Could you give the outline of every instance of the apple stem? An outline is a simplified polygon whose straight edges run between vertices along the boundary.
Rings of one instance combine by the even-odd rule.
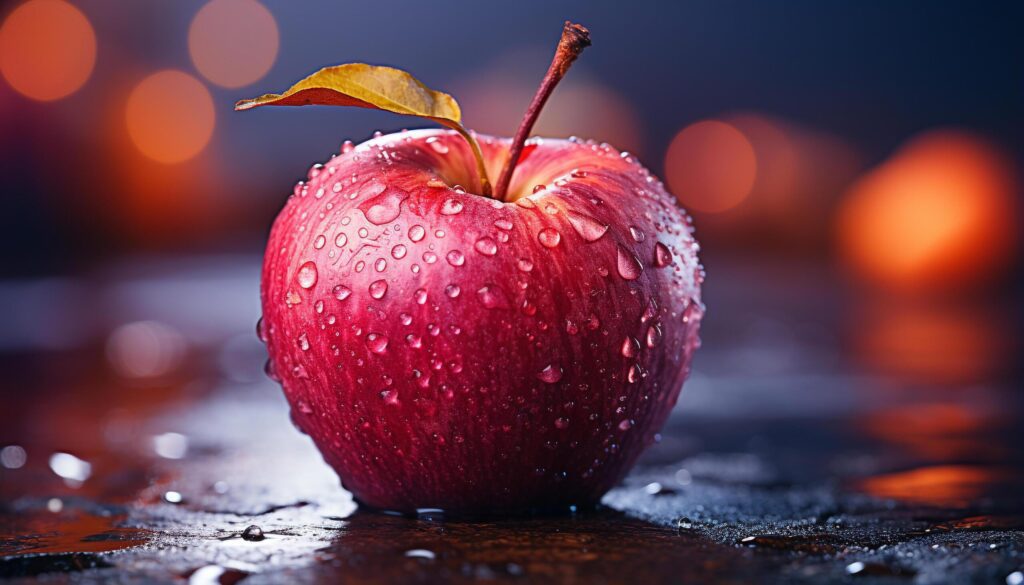
[[[580,53],[591,43],[588,29],[580,25],[566,21],[563,30],[562,35],[549,68],[530,104],[512,142],[508,157],[495,188],[494,198],[505,201],[513,172],[518,162],[526,140],[539,116],[540,112],[556,86],[561,80]]]

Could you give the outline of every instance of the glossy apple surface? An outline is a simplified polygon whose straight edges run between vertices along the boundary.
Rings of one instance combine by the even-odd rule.
[[[268,372],[282,383],[296,425],[311,437],[347,488],[365,505],[399,511],[433,507],[461,513],[501,513],[593,504],[621,479],[655,437],[677,399],[699,340],[701,271],[689,219],[660,182],[634,160],[608,146],[565,140],[533,139],[524,150],[505,203],[476,195],[475,162],[464,140],[453,132],[428,130],[380,136],[310,169],[308,180],[298,184],[272,227],[263,267],[261,336],[269,347]],[[481,136],[481,146],[493,177],[504,160],[510,141]]]

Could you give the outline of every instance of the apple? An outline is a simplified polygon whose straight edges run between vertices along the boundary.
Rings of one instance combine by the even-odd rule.
[[[380,136],[357,146],[346,143],[339,155],[310,169],[275,220],[266,250],[261,287],[263,314],[258,330],[269,351],[268,373],[282,384],[296,425],[309,436],[358,501],[373,508],[409,512],[429,508],[464,514],[500,514],[593,505],[624,476],[657,434],[675,404],[699,342],[702,273],[690,220],[661,182],[627,153],[590,141],[537,138],[517,140],[477,136],[485,169],[506,169],[493,197],[485,196],[474,151],[460,133],[449,130],[415,130]]]

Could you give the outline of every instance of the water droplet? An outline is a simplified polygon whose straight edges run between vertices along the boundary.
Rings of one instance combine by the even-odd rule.
[[[422,345],[422,340],[419,336],[412,334],[408,334],[405,339],[408,345],[413,348],[420,348]]]
[[[410,196],[407,191],[394,187],[387,187],[378,195],[373,196],[360,204],[358,208],[363,212],[368,221],[376,225],[381,225],[392,221],[399,216],[401,203]],[[364,187],[361,191],[361,195],[365,195],[369,187]]]
[[[259,340],[265,344],[269,342],[269,338],[270,340],[268,329],[263,317],[261,316],[258,320],[256,326],[256,333]]]
[[[407,250],[405,246],[401,244],[393,246],[391,253],[392,257],[396,259],[401,259],[405,257],[407,253]]]
[[[368,230],[364,227],[362,227],[358,229],[357,233],[360,238],[366,238],[369,234]]]
[[[516,199],[515,202],[517,205],[526,209],[534,209],[536,206],[535,202],[531,199],[527,197],[521,197],[523,198]]]
[[[316,284],[318,276],[316,264],[309,260],[300,267],[296,278],[298,283],[302,288],[307,289],[311,288]]]
[[[528,272],[532,271],[534,266],[532,261],[526,258],[522,258],[518,260],[517,265],[518,269],[523,272]]]
[[[482,237],[476,241],[474,248],[480,253],[489,256],[494,256],[497,252],[497,245],[494,240],[489,237]]]
[[[306,333],[301,333],[297,339],[297,343],[299,347],[302,351],[308,351],[310,348],[310,344]]]
[[[629,231],[633,239],[638,243],[644,241],[645,235],[643,231],[636,227],[630,225]]]
[[[538,193],[546,189],[548,187],[544,184],[538,184],[533,187],[532,192],[534,194]]]
[[[617,267],[619,275],[626,280],[636,280],[642,273],[643,267],[638,258],[633,254],[624,249],[621,245],[617,247]]]
[[[560,417],[555,420],[554,424],[556,428],[562,430],[566,429],[569,425],[569,420],[564,417]]]
[[[668,266],[672,263],[673,257],[671,252],[665,245],[658,241],[655,246],[655,255],[654,262],[655,266],[662,268]]]
[[[387,262],[385,258],[379,258],[374,262],[374,267],[377,272],[383,272],[387,266]]]
[[[326,237],[323,235],[318,235],[315,239],[312,246],[316,249],[321,249],[325,246],[326,242]]]
[[[388,285],[386,281],[382,280],[377,280],[369,285],[369,292],[372,298],[376,299],[380,299],[384,297],[388,289]]]
[[[335,245],[340,248],[345,246],[348,241],[347,235],[343,232],[339,232],[335,239]]]
[[[241,538],[246,541],[261,541],[265,539],[263,530],[258,525],[250,525],[244,529],[241,535]],[[221,582],[218,579],[217,582]]]
[[[420,288],[415,292],[414,297],[416,304],[422,305],[426,303],[427,299],[427,293],[425,289]]]
[[[619,430],[626,431],[630,429],[633,425],[632,421],[628,419],[623,419],[618,426]]]
[[[324,309],[324,304],[323,300],[317,300],[314,305],[314,308],[317,313],[322,313]]]
[[[458,266],[462,266],[465,262],[465,257],[463,253],[459,250],[450,250],[446,255],[446,259],[450,265],[458,267]]]
[[[624,357],[631,358],[636,356],[640,349],[640,344],[638,340],[631,336],[627,336],[622,343],[621,352]]]
[[[421,225],[417,225],[411,226],[408,233],[411,241],[416,242],[421,241],[424,237],[426,232],[425,228]]]
[[[487,309],[505,309],[509,308],[509,302],[503,290],[496,285],[490,284],[480,288],[477,292],[481,302]]]
[[[566,319],[565,324],[565,328],[567,333],[571,335],[576,335],[579,331],[578,327],[571,319]]]
[[[439,154],[446,154],[450,151],[447,145],[440,141],[438,137],[430,137],[425,141],[431,148],[435,152]]]
[[[513,222],[509,220],[505,219],[497,219],[492,223],[498,228],[507,231],[511,230],[513,227]]]
[[[382,354],[386,351],[389,341],[386,336],[376,333],[369,333],[366,338],[366,343],[369,350],[377,354]]]
[[[446,286],[445,291],[446,295],[450,298],[455,298],[459,296],[461,289],[458,285],[454,284],[450,284]]]
[[[352,291],[347,287],[343,285],[338,285],[333,288],[333,293],[336,299],[340,301],[344,301],[346,299],[350,296]]]
[[[538,234],[538,239],[542,245],[548,248],[553,248],[559,245],[561,237],[558,231],[550,227],[548,228],[543,228]]]
[[[432,252],[427,251],[422,256],[423,261],[429,264],[434,264],[437,260],[437,255]]]
[[[627,381],[631,384],[633,384],[640,380],[642,375],[642,371],[638,365],[634,364],[629,369],[627,373]]]
[[[549,364],[537,374],[537,378],[542,381],[549,384],[554,384],[560,381],[563,375],[563,371],[561,367],[554,364]]]
[[[659,325],[656,323],[649,326],[646,336],[646,343],[649,348],[654,348],[659,344],[663,336],[662,331]]]
[[[441,213],[443,215],[455,215],[461,212],[464,208],[463,203],[454,199],[448,199],[442,204]]]
[[[578,169],[574,169],[571,173],[572,178],[583,178],[587,177],[588,173],[586,171]]]
[[[566,211],[566,215],[571,225],[578,234],[587,242],[592,242],[601,238],[608,231],[609,226],[601,223],[593,218],[574,211]]]
[[[264,365],[264,371],[267,377],[273,381],[280,382],[281,380],[280,376],[279,376],[272,360],[268,359]]]

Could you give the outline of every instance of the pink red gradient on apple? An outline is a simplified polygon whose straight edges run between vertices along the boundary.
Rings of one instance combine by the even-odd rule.
[[[449,131],[416,131],[379,137],[312,169],[275,221],[266,252],[263,275],[261,336],[269,343],[271,372],[284,386],[296,424],[308,434],[359,501],[375,507],[405,511],[428,507],[488,513],[596,503],[628,470],[654,438],[675,403],[698,343],[703,275],[689,219],[662,185],[631,157],[594,143],[536,139],[526,147],[510,191],[513,201],[500,202],[473,194],[475,179],[465,174],[475,166],[466,142]],[[484,157],[494,166],[503,160],[510,142],[481,136]]]

